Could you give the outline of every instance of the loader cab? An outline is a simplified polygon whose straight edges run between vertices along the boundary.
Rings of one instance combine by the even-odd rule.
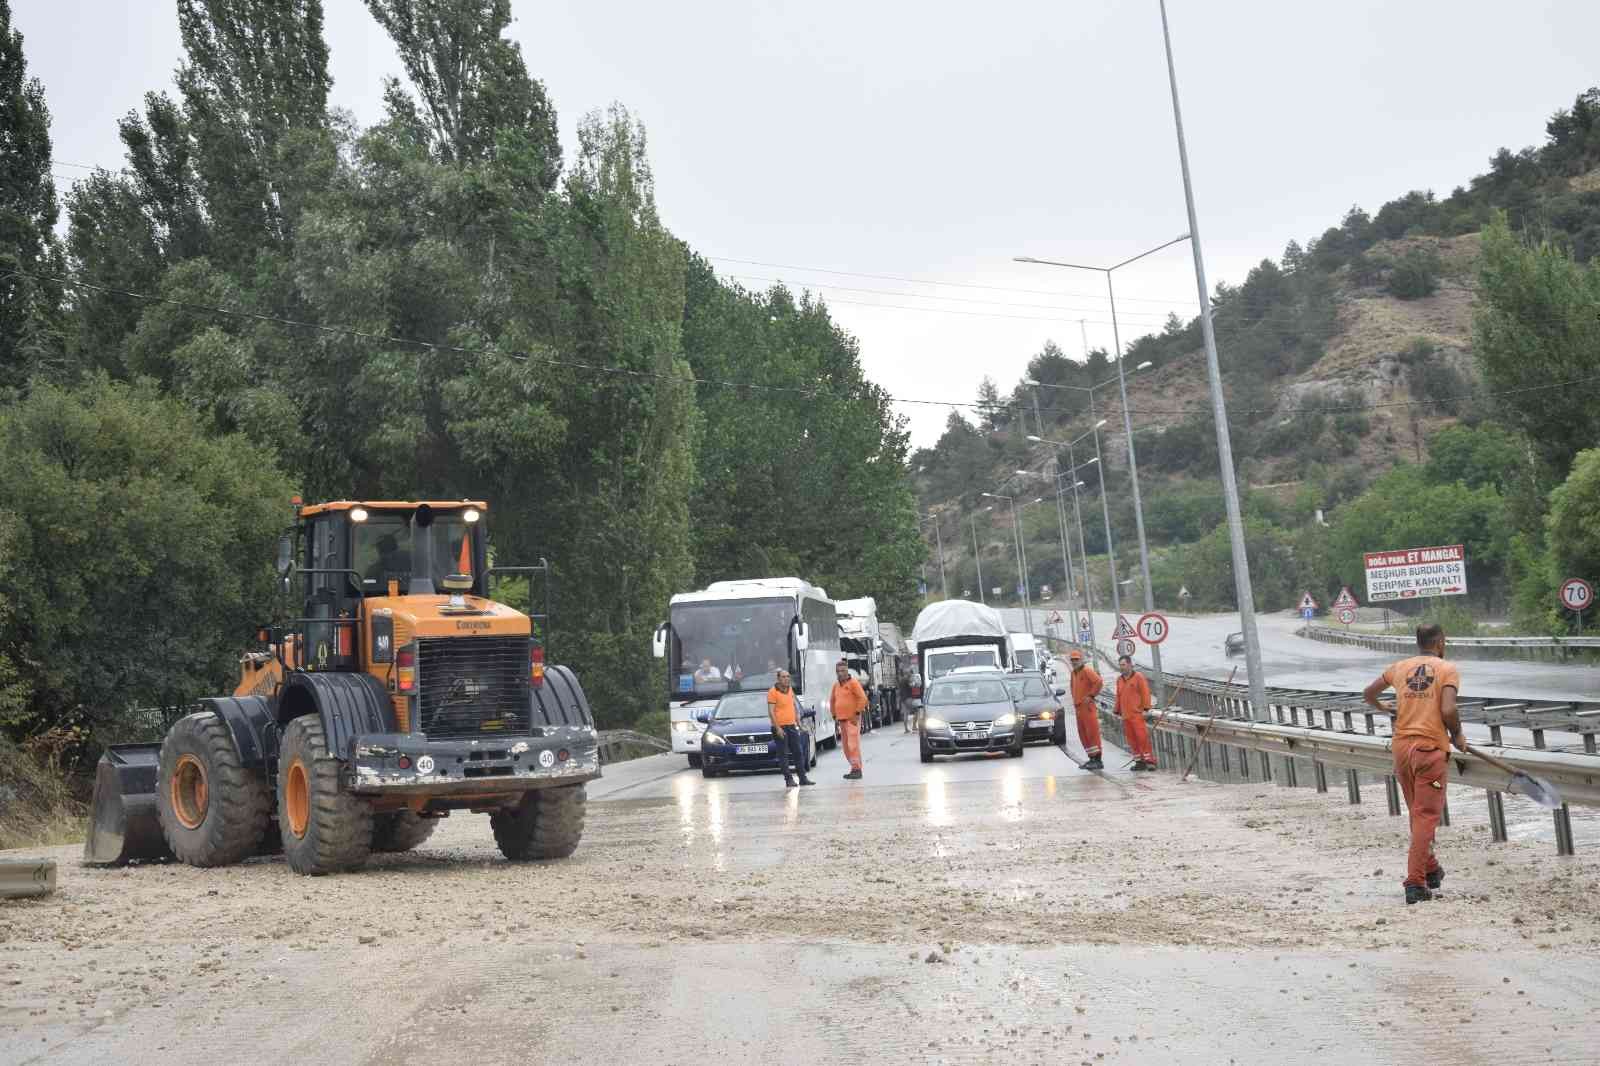
[[[364,600],[376,597],[454,593],[487,595],[487,547],[483,503],[469,501],[446,503],[366,503],[342,501],[301,508],[290,553],[299,570],[288,585],[292,604],[298,601],[301,617],[294,666],[309,670],[353,671],[363,669],[357,652]],[[444,582],[460,574],[469,580],[464,588],[459,581]]]

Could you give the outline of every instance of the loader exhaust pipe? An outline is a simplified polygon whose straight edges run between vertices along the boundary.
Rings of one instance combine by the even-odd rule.
[[[159,861],[173,858],[160,825],[156,796],[161,745],[156,744],[114,745],[107,749],[97,765],[90,824],[84,848],[83,863],[92,866],[121,866],[133,861]]]

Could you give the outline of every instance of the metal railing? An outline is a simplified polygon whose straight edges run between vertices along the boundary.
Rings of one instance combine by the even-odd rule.
[[[1600,662],[1600,637],[1451,637],[1448,642],[1452,657],[1476,659],[1522,659],[1552,661],[1586,660]],[[1372,650],[1401,654],[1415,653],[1416,645],[1413,636],[1363,633],[1307,624],[1298,631],[1300,635],[1320,642],[1362,647]]]
[[[644,753],[671,752],[671,743],[658,737],[631,730],[599,730],[598,743],[601,764],[606,765],[623,761],[641,754],[637,749],[645,749]]]
[[[1224,779],[1271,781],[1290,788],[1306,783],[1328,792],[1328,767],[1344,769],[1349,803],[1360,803],[1360,773],[1382,776],[1391,816],[1402,813],[1398,783],[1393,774],[1390,733],[1378,731],[1380,723],[1387,728],[1392,718],[1367,706],[1358,693],[1269,688],[1267,714],[1253,715],[1248,688],[1204,678],[1167,674],[1168,689],[1178,693],[1172,712],[1150,714],[1162,769],[1180,769],[1191,766]],[[1570,805],[1600,806],[1600,758],[1595,741],[1600,731],[1600,703],[1462,698],[1458,704],[1463,721],[1488,727],[1494,754],[1519,770],[1545,778],[1561,790],[1565,803],[1552,813],[1558,854],[1573,854]],[[1493,841],[1507,840],[1503,796],[1511,782],[1508,775],[1475,758],[1451,752],[1450,775],[1458,784],[1485,789]],[[1121,721],[1104,692],[1099,703],[1102,721],[1112,735],[1121,739]],[[1581,738],[1582,752],[1547,747],[1547,733],[1571,733]],[[1528,731],[1532,746],[1506,744],[1503,734],[1507,727]]]

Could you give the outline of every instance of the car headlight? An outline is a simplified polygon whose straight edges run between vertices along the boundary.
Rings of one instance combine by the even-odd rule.
[[[1017,717],[1015,714],[1007,714],[997,717],[993,722],[993,728],[1000,729],[1011,727],[1016,723]]]
[[[720,735],[708,729],[702,738],[703,743],[720,745],[727,743]]]
[[[1054,711],[1046,710],[1039,714],[1039,719],[1048,721],[1054,718]]]
[[[944,729],[948,728],[948,723],[940,718],[930,716],[924,718],[923,723],[925,729]]]

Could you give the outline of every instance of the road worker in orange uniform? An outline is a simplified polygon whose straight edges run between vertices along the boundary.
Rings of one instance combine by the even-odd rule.
[[[830,699],[832,713],[837,725],[842,749],[851,768],[843,777],[848,780],[858,780],[863,777],[860,750],[860,725],[861,715],[868,705],[868,698],[860,683],[849,672],[846,662],[841,659],[836,665],[836,683],[832,689]]]
[[[1122,655],[1119,659],[1119,675],[1116,682],[1116,708],[1121,718],[1129,752],[1135,756],[1132,771],[1153,771],[1157,768],[1144,715],[1152,707],[1152,698],[1147,679],[1135,670],[1132,656]]]
[[[1444,810],[1449,745],[1465,751],[1466,741],[1456,704],[1459,685],[1459,669],[1444,659],[1445,635],[1439,624],[1421,624],[1416,631],[1419,654],[1394,664],[1364,690],[1365,702],[1379,711],[1395,715],[1392,744],[1395,771],[1410,814],[1410,843],[1404,887],[1406,904],[1433,899],[1432,891],[1441,885],[1445,873],[1433,852],[1434,838]],[[1379,695],[1391,687],[1397,695],[1394,704],[1380,702]]]
[[[1100,727],[1094,699],[1100,692],[1103,686],[1102,679],[1092,667],[1085,663],[1083,653],[1075,648],[1069,655],[1069,664],[1071,668],[1071,694],[1075,710],[1078,732],[1088,760],[1080,768],[1087,770],[1098,770],[1103,769]]]

